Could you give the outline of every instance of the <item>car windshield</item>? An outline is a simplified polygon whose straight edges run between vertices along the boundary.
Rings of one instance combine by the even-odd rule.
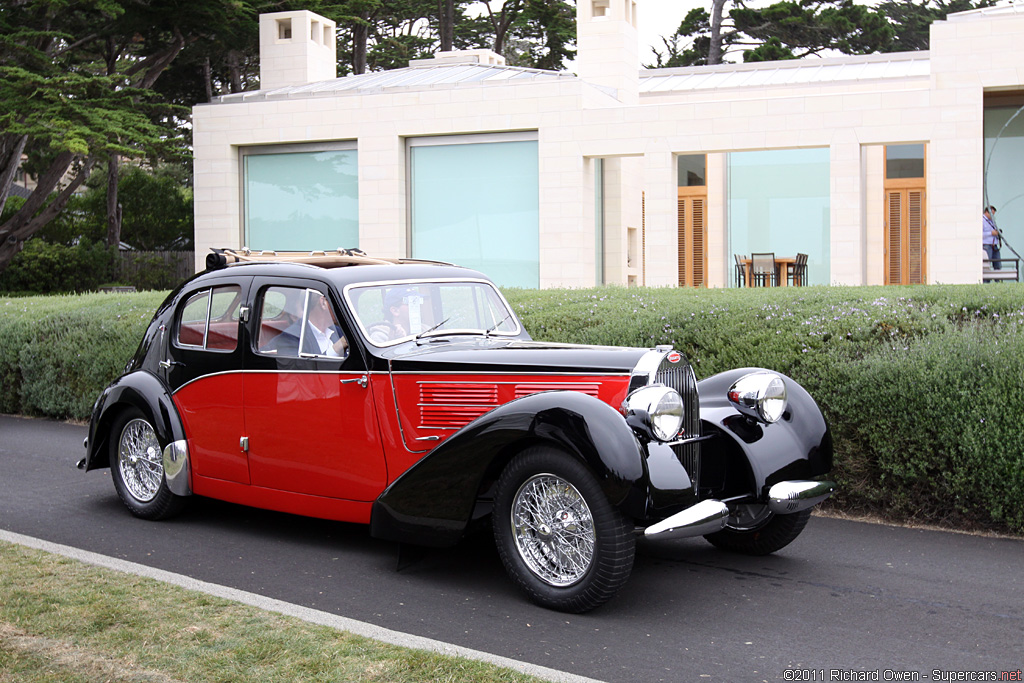
[[[489,281],[404,281],[347,286],[345,296],[363,334],[374,346],[385,347],[416,338],[442,337],[458,334],[517,335],[520,331],[519,323],[503,298]]]

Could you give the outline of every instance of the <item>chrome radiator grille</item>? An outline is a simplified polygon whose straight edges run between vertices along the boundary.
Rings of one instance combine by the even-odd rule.
[[[675,364],[662,363],[656,374],[655,381],[676,390],[682,397],[684,408],[683,438],[689,439],[700,436],[701,427],[699,402],[695,376],[690,365],[686,362]],[[700,442],[674,445],[672,449],[686,470],[693,484],[695,493],[698,489],[700,466]]]

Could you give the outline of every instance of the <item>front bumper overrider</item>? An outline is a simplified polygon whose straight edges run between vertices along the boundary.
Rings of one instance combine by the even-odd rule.
[[[704,536],[724,529],[730,514],[728,506],[722,501],[708,499],[696,504],[648,527],[643,531],[646,538],[668,539]],[[808,509],[828,498],[835,490],[835,483],[827,481],[784,481],[775,484],[768,489],[767,506],[774,514],[791,514]]]

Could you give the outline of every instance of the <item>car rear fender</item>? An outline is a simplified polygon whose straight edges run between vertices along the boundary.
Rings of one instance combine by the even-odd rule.
[[[698,382],[701,415],[705,434],[719,434],[733,443],[730,447],[712,439],[703,444],[704,458],[714,458],[716,445],[720,449],[740,450],[750,466],[752,493],[760,496],[770,485],[784,480],[807,479],[827,473],[832,468],[833,446],[830,430],[818,406],[808,392],[792,379],[780,373],[787,390],[788,406],[781,419],[773,424],[763,424],[741,414],[727,396],[728,391],[735,381],[747,374],[765,371],[756,367],[726,371]]]
[[[532,445],[547,444],[584,463],[593,472],[609,501],[631,516],[643,517],[647,494],[643,448],[619,412],[596,398],[574,391],[554,391],[535,394],[509,402],[480,417],[454,434],[392,483],[375,501],[371,518],[371,534],[377,537],[418,544],[443,546],[457,543],[468,524],[479,495],[517,453]]]
[[[122,411],[129,407],[134,407],[140,410],[151,420],[161,444],[167,444],[186,439],[179,414],[166,387],[157,377],[146,371],[140,370],[123,376],[107,387],[94,406],[90,422],[89,435],[86,445],[87,451],[83,468],[87,471],[109,466],[109,431],[113,422]]]

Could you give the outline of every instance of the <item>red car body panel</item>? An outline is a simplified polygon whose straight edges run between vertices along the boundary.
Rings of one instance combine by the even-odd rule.
[[[421,374],[395,374],[393,378],[395,406],[401,422],[401,433],[406,447],[413,452],[425,453],[463,427],[491,410],[512,400],[540,392],[556,390],[572,390],[595,397],[617,408],[625,398],[629,379],[628,375],[571,375],[469,374],[449,375],[425,373]]]
[[[189,445],[192,458],[192,473],[196,476],[245,484],[251,483],[247,454],[239,447],[239,438],[244,435],[244,420],[241,402],[243,394],[243,373],[231,372],[205,376],[182,387],[172,397],[181,417],[185,431],[189,436]]]

